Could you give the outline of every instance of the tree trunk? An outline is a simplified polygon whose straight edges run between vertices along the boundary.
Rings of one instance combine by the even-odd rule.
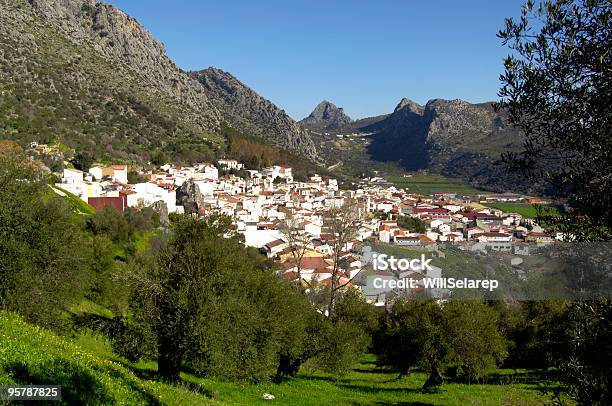
[[[294,359],[287,355],[281,354],[279,360],[279,366],[278,364],[275,380],[279,382],[286,377],[292,377],[296,375],[301,365],[302,361],[300,358]]]
[[[163,379],[169,382],[176,383],[181,383],[180,371],[182,360],[182,356],[179,350],[173,343],[171,339],[162,339],[158,347],[158,372]]]
[[[443,382],[443,378],[439,369],[439,367],[437,363],[433,363],[432,365],[430,374],[428,378],[423,387],[424,390],[427,390],[435,388],[440,386]]]

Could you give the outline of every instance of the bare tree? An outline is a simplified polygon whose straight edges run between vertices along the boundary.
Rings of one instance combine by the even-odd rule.
[[[278,225],[278,229],[287,244],[293,259],[295,263],[297,276],[297,289],[302,292],[303,290],[303,282],[309,283],[302,279],[301,269],[302,267],[302,260],[308,248],[309,240],[307,233],[303,231],[300,225],[301,221],[290,212],[289,212],[284,220]]]
[[[331,285],[329,293],[328,316],[332,317],[338,291],[343,288],[351,282],[352,278],[348,281],[341,283],[341,277],[344,272],[341,266],[342,253],[347,247],[348,243],[356,237],[361,224],[362,214],[361,206],[357,200],[353,199],[347,199],[342,206],[332,208],[325,213],[325,225],[327,230],[334,237],[331,241],[333,266],[332,270]]]

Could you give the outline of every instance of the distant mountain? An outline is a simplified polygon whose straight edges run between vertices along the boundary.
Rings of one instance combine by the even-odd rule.
[[[344,113],[343,109],[336,106],[330,102],[325,100],[318,104],[310,115],[299,122],[300,125],[305,128],[316,131],[340,131],[350,129],[353,121],[349,116]]]
[[[462,100],[453,100],[433,99],[422,106],[408,99],[402,99],[392,114],[382,120],[361,128],[360,131],[373,133],[368,149],[371,158],[376,161],[395,162],[409,170],[427,169],[448,175],[461,177],[478,186],[496,189],[507,189],[511,186],[519,189],[526,190],[532,187],[513,175],[508,175],[498,161],[503,152],[518,149],[522,142],[522,136],[520,132],[506,124],[503,112],[495,112],[491,103],[472,104]]]
[[[0,138],[11,138],[20,142],[60,140],[79,150],[90,152],[97,158],[108,157],[145,161],[156,153],[187,160],[202,159],[223,153],[226,143],[223,137],[228,126],[280,147],[292,150],[302,156],[315,159],[318,155],[311,137],[281,110],[229,75],[217,72],[214,79],[202,81],[199,75],[185,72],[166,56],[164,47],[134,19],[111,5],[90,0],[0,0],[0,87]],[[223,91],[224,85],[237,93],[233,96]]]
[[[424,107],[407,99],[402,99],[392,114],[385,119],[363,128],[360,130],[375,132],[369,151],[374,159],[385,161],[397,161],[406,168],[412,170],[442,166],[460,152],[480,152],[494,155],[517,144],[521,139],[518,131],[507,126],[504,121],[502,114],[495,112],[490,104],[471,104],[462,100],[448,100],[438,99],[430,100]]]
[[[352,128],[353,130],[362,131],[367,128],[373,125],[374,124],[384,120],[389,117],[390,114],[385,114],[377,116],[369,117],[355,120],[352,124]]]
[[[314,143],[308,134],[292,119],[282,110],[250,89],[229,73],[217,68],[209,68],[201,71],[190,72],[190,76],[196,80],[202,85],[211,101],[229,124],[244,134],[258,136],[277,146],[285,147],[303,154],[315,161],[318,155]]]

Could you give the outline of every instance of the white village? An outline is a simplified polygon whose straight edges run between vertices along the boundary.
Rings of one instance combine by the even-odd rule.
[[[244,236],[244,245],[258,249],[277,264],[279,273],[285,278],[306,287],[325,286],[334,289],[359,289],[371,304],[384,306],[395,296],[368,286],[366,278],[373,275],[392,280],[410,279],[422,281],[409,289],[407,294],[423,292],[427,279],[442,277],[443,270],[436,267],[398,272],[377,269],[373,265],[370,244],[389,244],[437,255],[440,249],[449,246],[470,250],[491,250],[523,255],[529,254],[529,246],[546,244],[563,239],[563,235],[550,235],[530,218],[484,206],[481,202],[511,202],[540,203],[541,199],[514,194],[484,194],[465,196],[449,191],[423,195],[397,188],[380,177],[366,178],[349,189],[341,190],[336,179],[313,175],[303,182],[295,179],[290,165],[276,165],[258,170],[249,169],[235,159],[219,159],[215,164],[206,162],[189,165],[165,164],[154,170],[139,171],[139,183],[128,183],[128,165],[93,166],[86,172],[66,167],[54,189],[57,193],[70,192],[97,210],[112,204],[119,212],[131,207],[152,207],[166,217],[172,213],[188,213],[201,217],[215,213],[224,214],[232,219],[236,231]],[[444,297],[448,291],[438,289],[428,291],[431,296]],[[415,221],[422,226],[419,231],[413,226]]]

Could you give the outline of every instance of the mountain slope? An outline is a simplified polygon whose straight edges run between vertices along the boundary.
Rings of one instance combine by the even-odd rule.
[[[305,128],[316,131],[342,131],[350,128],[353,121],[349,116],[344,113],[343,109],[336,106],[331,102],[324,100],[316,106],[312,113],[309,116],[298,122],[303,128]]]
[[[44,22],[25,0],[0,0],[0,118],[0,138],[10,138],[20,142],[61,140],[75,149],[92,153],[96,157],[117,157],[128,160],[148,160],[153,151],[160,150],[189,158],[197,152],[209,156],[224,143],[222,138],[213,134],[220,123],[216,111],[210,107],[210,115],[201,115],[185,103],[177,102],[176,95],[161,87],[151,86],[147,77],[119,59],[110,57],[95,49],[91,43],[81,43],[66,36],[59,29]]]
[[[28,0],[40,17],[78,44],[93,47],[96,51],[109,58],[119,60],[135,70],[146,81],[148,86],[164,92],[173,97],[184,109],[190,120],[199,120],[206,129],[213,130],[219,127],[221,116],[211,104],[201,86],[176,66],[166,55],[164,46],[140,25],[136,20],[109,4],[101,3],[94,0]]]
[[[79,151],[90,153],[96,159],[117,158],[145,162],[156,156],[192,161],[206,159],[225,154],[224,128],[231,127],[264,142],[299,153],[303,157],[317,159],[317,150],[310,136],[281,110],[226,73],[211,68],[201,75],[185,73],[166,56],[163,45],[149,34],[136,20],[110,5],[90,0],[0,0],[0,87],[0,138],[11,138],[23,144],[32,141],[46,142],[60,140]],[[199,83],[205,75],[210,79]],[[229,87],[234,94],[225,93]]]
[[[210,68],[200,71],[190,72],[190,76],[199,82],[209,96],[211,101],[219,111],[223,112],[224,117],[230,125],[244,134],[260,137],[277,146],[283,147],[300,153],[313,160],[317,159],[317,151],[314,143],[310,136],[302,129],[282,110],[269,101],[260,96],[229,73],[217,68]]]
[[[375,161],[394,162],[409,170],[429,169],[450,176],[458,176],[470,181],[477,186],[495,189],[504,189],[510,185],[522,190],[529,190],[529,185],[521,184],[519,177],[505,174],[502,166],[497,164],[502,152],[516,149],[521,145],[522,135],[515,129],[511,128],[505,124],[503,112],[495,112],[489,103],[473,104],[460,100],[449,100],[437,99],[431,100],[423,107],[407,99],[403,99],[397,106],[392,114],[383,120],[361,129],[374,134],[368,147],[368,152]]]

